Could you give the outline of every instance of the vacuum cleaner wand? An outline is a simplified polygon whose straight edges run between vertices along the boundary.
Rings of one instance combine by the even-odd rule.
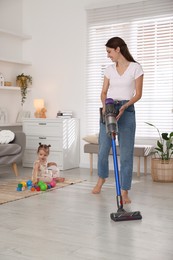
[[[123,207],[123,202],[122,198],[121,191],[119,176],[118,164],[116,148],[116,136],[118,133],[118,129],[117,125],[116,116],[118,115],[119,111],[115,109],[115,107],[114,100],[110,98],[107,98],[105,102],[105,115],[106,131],[109,137],[111,137],[112,141],[112,149],[114,166],[115,182],[116,187],[116,191],[117,197],[116,195],[117,202],[117,206],[118,208],[117,213],[111,213],[110,216],[113,221],[122,221],[133,220],[142,219],[141,213],[139,211],[131,212],[126,212]]]

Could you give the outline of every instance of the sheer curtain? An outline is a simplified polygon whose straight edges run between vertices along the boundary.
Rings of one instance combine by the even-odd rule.
[[[91,9],[87,9],[88,27],[88,50],[87,73],[86,106],[87,132],[89,134],[97,133],[99,130],[99,108],[101,105],[100,96],[103,80],[103,75],[105,67],[111,62],[107,57],[105,44],[109,38],[116,36],[123,38],[126,42],[134,58],[142,65],[144,72],[144,83],[142,99],[135,104],[137,124],[136,136],[141,137],[158,137],[157,131],[146,124],[145,122],[151,123],[157,126],[161,132],[168,132],[173,131],[173,0],[159,1],[152,0],[138,3],[120,5],[105,8]]]

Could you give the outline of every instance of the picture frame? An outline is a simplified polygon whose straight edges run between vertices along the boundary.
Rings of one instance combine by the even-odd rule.
[[[22,110],[24,111],[19,111],[16,119],[16,123],[22,123],[24,118],[30,118],[30,113],[31,115],[30,111],[26,111]]]

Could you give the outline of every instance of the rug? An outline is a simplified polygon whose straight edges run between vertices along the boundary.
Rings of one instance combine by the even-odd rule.
[[[26,189],[23,191],[16,191],[17,186],[20,181],[26,181],[29,179],[7,179],[2,181],[0,181],[0,204],[2,204],[18,200],[41,194],[46,192],[50,192],[56,189],[63,188],[67,186],[82,182],[82,180],[77,179],[75,180],[67,179],[66,178],[64,182],[58,182],[54,188],[48,189],[45,191],[31,191],[27,189]]]

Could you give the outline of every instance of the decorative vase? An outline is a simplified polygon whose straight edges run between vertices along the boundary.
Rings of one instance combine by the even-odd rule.
[[[173,182],[173,159],[167,160],[163,160],[156,158],[152,158],[151,161],[151,172],[152,178],[154,182]]]

